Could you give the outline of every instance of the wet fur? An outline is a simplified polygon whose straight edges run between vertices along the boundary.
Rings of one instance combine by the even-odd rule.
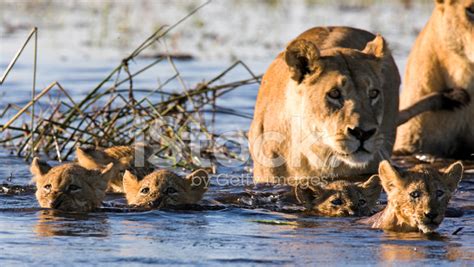
[[[364,222],[372,225],[372,227],[390,231],[403,232],[416,232],[431,233],[440,225],[444,218],[448,203],[457,188],[462,176],[463,170],[463,166],[459,161],[448,167],[446,171],[442,173],[430,167],[420,166],[415,167],[407,171],[400,172],[390,165],[389,161],[384,161],[380,163],[379,174],[383,187],[387,194],[388,198],[388,203],[384,210],[373,216]],[[419,192],[419,197],[415,198],[412,195],[414,191]],[[441,195],[436,195],[439,190],[444,193]]]
[[[192,173],[185,177],[182,177],[168,170],[158,170],[148,174],[143,177],[140,177],[127,170],[124,175],[123,183],[126,197],[128,204],[136,207],[147,208],[166,208],[189,204],[195,204],[201,200],[207,189],[209,179],[206,171],[201,169]]]
[[[53,167],[44,162],[41,162],[37,157],[33,161],[30,169],[37,188],[36,193],[36,197],[41,207],[46,208],[51,208],[66,211],[71,211],[84,212],[91,211],[100,206],[102,201],[105,196],[105,192],[109,181],[111,177],[112,164],[107,165],[102,172],[94,170],[88,170],[75,163],[68,163]]]
[[[303,204],[308,212],[318,215],[335,217],[344,216],[367,216],[371,215],[375,212],[375,208],[382,189],[378,176],[373,176],[365,182],[353,183],[346,181],[336,181],[325,184],[316,185],[302,184],[295,187],[295,194],[299,202]]]

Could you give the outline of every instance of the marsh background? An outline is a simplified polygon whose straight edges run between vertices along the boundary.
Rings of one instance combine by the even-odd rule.
[[[319,218],[289,213],[273,212],[266,209],[244,209],[232,207],[217,211],[118,213],[65,214],[30,209],[38,207],[32,191],[16,194],[0,193],[0,265],[61,263],[114,265],[123,264],[189,264],[204,263],[213,265],[230,264],[337,264],[348,263],[360,265],[385,263],[450,264],[459,265],[472,263],[474,259],[473,219],[474,181],[468,173],[451,206],[462,207],[466,214],[460,218],[447,218],[436,235],[429,237],[417,234],[391,234],[369,229],[350,218]],[[380,33],[388,40],[402,75],[410,48],[432,12],[433,1],[278,1],[256,1],[229,0],[212,2],[168,34],[166,39],[149,52],[150,57],[163,51],[192,56],[192,60],[176,62],[187,84],[192,85],[214,76],[237,59],[245,61],[255,73],[262,73],[287,42],[303,31],[313,26],[346,25]],[[0,70],[4,70],[32,27],[39,27],[37,87],[43,88],[56,79],[76,98],[83,96],[105,76],[124,56],[153,31],[164,25],[171,25],[203,2],[197,1],[10,1],[0,0]],[[0,110],[10,103],[25,104],[31,97],[33,50],[30,44],[5,83],[0,88]],[[27,164],[5,148],[0,150],[0,182],[6,185],[28,185],[30,178]],[[258,86],[232,92],[218,100],[220,105],[235,108],[251,116]],[[221,131],[249,129],[250,119],[221,115],[216,126]],[[170,69],[164,65],[140,76],[137,83],[144,88],[153,88]],[[227,193],[240,194],[247,191],[243,186],[218,186],[214,184],[207,195],[208,200]],[[227,174],[247,174],[247,170],[242,167],[219,170]],[[244,73],[236,70],[226,80],[239,79]],[[278,196],[267,195],[259,201],[273,202]],[[257,223],[265,220],[285,222],[279,225]],[[456,235],[451,234],[460,227],[465,227]],[[256,199],[248,194],[250,203]]]

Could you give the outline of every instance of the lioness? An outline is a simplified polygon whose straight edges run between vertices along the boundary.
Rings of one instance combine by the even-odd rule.
[[[131,172],[127,170],[124,175],[123,180],[123,184],[128,204],[136,207],[149,208],[163,208],[177,206],[187,204],[195,204],[202,199],[204,193],[206,192],[209,180],[207,172],[201,169],[190,174],[184,178],[172,172],[165,170],[157,170],[147,175],[141,179]]]
[[[428,22],[418,37],[409,57],[404,80],[404,86],[401,96],[401,108],[408,106],[429,94],[444,91],[451,88],[465,88],[472,99],[474,92],[474,0],[437,0],[436,5]],[[399,128],[394,150],[399,153],[427,153],[440,156],[458,158],[472,157],[474,152],[474,105],[471,104],[465,108],[454,113],[444,111],[440,112],[429,112],[418,116]]]
[[[378,176],[374,175],[365,182],[361,183],[353,183],[341,180],[332,182],[325,185],[307,185],[303,184],[295,187],[295,194],[298,201],[303,204],[307,210],[314,214],[326,216],[365,216],[372,215],[373,213],[382,189]]]
[[[258,183],[268,182],[287,183],[294,179],[334,177],[343,178],[376,173],[379,161],[391,157],[397,123],[402,123],[419,113],[427,110],[445,108],[446,103],[456,102],[456,96],[453,102],[450,97],[459,95],[457,91],[426,96],[423,100],[404,110],[399,116],[398,107],[400,78],[398,71],[385,40],[381,37],[362,30],[345,27],[312,28],[299,36],[289,44],[284,52],[280,53],[272,63],[263,77],[257,98],[253,119],[249,132],[250,151],[254,162],[254,181]]]
[[[109,184],[108,191],[122,193],[124,193],[122,179],[123,181],[123,175],[126,169],[137,168],[136,160],[138,160],[142,168],[150,169],[153,167],[147,159],[151,156],[153,151],[152,148],[145,145],[140,144],[136,146],[116,146],[104,149],[100,148],[93,148],[87,149],[79,147],[76,148],[76,155],[78,164],[87,169],[92,170],[103,170],[108,164],[113,163],[112,173],[112,178]],[[137,157],[141,157],[141,159],[137,159]]]
[[[424,233],[429,233],[434,231],[441,223],[444,218],[446,209],[449,201],[457,188],[463,173],[463,166],[461,162],[457,162],[449,166],[445,172],[441,173],[434,169],[429,167],[415,167],[405,172],[399,172],[391,166],[388,161],[382,161],[379,168],[379,174],[383,187],[387,194],[388,199],[388,203],[384,210],[374,215],[364,222],[372,224],[372,228],[378,228],[391,231],[406,232],[420,231]]]
[[[84,212],[91,211],[100,206],[102,201],[105,196],[105,192],[108,183],[111,178],[113,163],[109,163],[102,172],[92,170],[88,170],[74,163],[67,163],[59,166],[51,167],[47,163],[39,161],[40,160],[34,157],[30,170],[33,175],[33,179],[36,183],[36,197],[41,207],[46,208],[51,208],[66,211],[75,211]]]

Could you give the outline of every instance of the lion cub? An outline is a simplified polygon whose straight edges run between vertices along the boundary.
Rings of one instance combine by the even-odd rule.
[[[201,169],[199,169],[184,178],[170,171],[164,170],[157,170],[145,176],[141,179],[128,170],[124,173],[123,183],[127,201],[129,205],[146,208],[163,208],[196,203],[202,199],[204,193],[206,192],[209,179],[207,172]]]
[[[304,204],[305,208],[315,214],[326,216],[367,216],[373,214],[376,204],[382,189],[378,176],[374,175],[365,182],[357,183],[353,183],[346,181],[335,181],[325,185],[300,185],[295,188],[295,194],[298,201]]]
[[[140,144],[136,146],[116,146],[104,149],[102,148],[97,148],[89,149],[78,147],[76,149],[76,153],[78,164],[87,169],[92,170],[103,170],[109,163],[114,163],[112,171],[112,178],[109,184],[107,191],[120,193],[124,193],[123,186],[123,175],[126,170],[132,168],[137,169],[137,160],[142,167],[149,168],[154,167],[146,160],[152,155],[152,151],[151,147]]]
[[[52,167],[34,157],[30,170],[33,175],[33,179],[36,183],[37,190],[36,197],[41,207],[46,208],[51,208],[66,211],[77,211],[84,212],[91,211],[100,206],[102,201],[105,196],[105,192],[108,183],[111,177],[112,163],[106,166],[101,172],[93,170],[88,170],[74,163],[69,163],[58,166]]]
[[[415,167],[405,172],[399,172],[386,161],[382,161],[379,167],[379,174],[383,187],[387,194],[388,198],[388,203],[385,209],[369,218],[366,222],[372,224],[372,228],[378,228],[386,230],[402,232],[411,232],[420,231],[424,233],[431,233],[440,225],[444,218],[447,206],[462,177],[463,170],[463,166],[461,162],[457,162],[449,166],[445,172],[441,173],[434,169],[429,167]]]

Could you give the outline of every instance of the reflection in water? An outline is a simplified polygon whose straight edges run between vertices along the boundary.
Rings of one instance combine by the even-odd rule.
[[[474,253],[468,248],[463,247],[460,243],[454,242],[448,237],[438,234],[425,235],[420,233],[385,233],[380,245],[380,262],[402,262],[400,261],[410,262],[429,261],[434,259],[451,261],[455,260],[460,261],[470,261],[474,259]]]
[[[55,210],[42,210],[38,212],[38,221],[34,228],[34,232],[39,236],[45,237],[54,236],[80,236],[101,237],[105,237],[109,235],[110,228],[106,214],[69,213],[67,213]]]

